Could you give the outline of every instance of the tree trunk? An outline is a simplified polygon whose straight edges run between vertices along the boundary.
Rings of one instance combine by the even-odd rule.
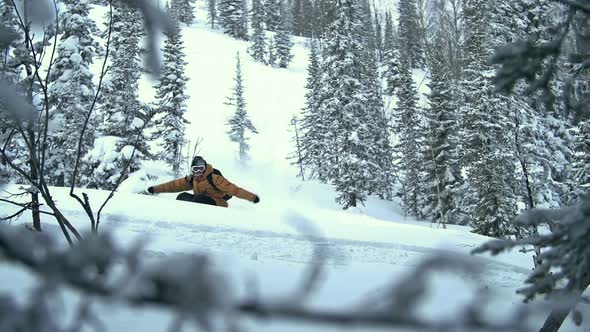
[[[569,313],[569,310],[565,310],[561,309],[562,310],[552,310],[545,322],[543,326],[538,332],[557,332],[561,326],[563,322],[567,317]]]
[[[30,143],[29,160],[30,174],[33,181],[38,181],[40,176],[38,169],[39,165],[35,165],[34,158],[37,154],[38,150],[35,132],[34,128],[33,119],[29,119],[27,127],[27,133],[29,137]],[[33,228],[37,231],[42,231],[41,226],[40,220],[39,205],[39,195],[36,190],[31,193],[31,199],[32,207],[31,207],[33,223]],[[28,102],[33,105],[32,81],[27,93]],[[32,70],[27,66],[27,74],[32,77]]]
[[[578,301],[572,303],[571,307],[565,308],[562,307],[552,310],[546,320],[543,326],[538,332],[556,332],[558,331],[569,314],[575,307]],[[579,289],[574,291],[572,295],[579,299],[584,292],[590,285],[590,272],[586,272],[582,277],[583,278],[579,284],[583,286]]]

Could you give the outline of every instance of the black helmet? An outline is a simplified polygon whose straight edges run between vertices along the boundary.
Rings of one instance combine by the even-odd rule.
[[[200,156],[195,156],[192,161],[191,166],[206,166],[207,164],[207,163],[204,158],[203,158]]]

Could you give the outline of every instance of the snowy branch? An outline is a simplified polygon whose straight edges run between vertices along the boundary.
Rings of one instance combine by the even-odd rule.
[[[141,10],[144,21],[144,27],[147,32],[147,41],[146,64],[151,73],[158,75],[161,70],[161,62],[158,55],[159,48],[158,43],[157,34],[161,32],[168,33],[172,33],[175,28],[174,20],[168,16],[165,12],[161,11],[152,1],[140,0],[118,0],[126,3],[132,7]]]
[[[577,304],[583,301],[582,294],[590,285],[590,226],[590,197],[586,196],[575,206],[552,210],[544,209],[534,209],[516,218],[515,222],[524,225],[539,225],[544,223],[553,222],[550,234],[537,235],[521,240],[501,240],[491,241],[475,249],[473,253],[489,252],[494,255],[506,250],[523,245],[533,245],[540,248],[539,263],[526,280],[527,286],[517,291],[525,296],[526,301],[533,299],[538,295],[544,294],[556,301],[557,307],[553,308],[541,331],[556,331],[572,309],[577,320],[581,321],[582,317],[575,309]]]
[[[0,202],[3,202],[18,206],[22,208],[24,208],[23,209],[16,213],[10,216],[6,217],[0,217],[0,221],[7,220],[11,219],[19,215],[26,210],[34,209],[32,203],[27,203],[25,204],[2,198],[0,198]],[[54,216],[54,214],[50,212],[44,211],[39,211],[40,213],[52,216]]]
[[[573,0],[555,0],[555,1],[562,3],[571,7],[577,9],[584,11],[586,13],[590,14],[590,5],[587,1]]]
[[[90,219],[92,231],[96,231],[99,223],[94,219],[94,215],[87,195],[83,192],[84,202],[74,192],[74,187],[76,183],[76,178],[78,174],[79,164],[82,157],[82,148],[83,138],[88,126],[89,121],[94,110],[100,94],[104,77],[105,77],[107,70],[107,64],[109,55],[113,25],[112,13],[113,11],[112,3],[109,3],[109,24],[106,45],[106,49],[96,93],[95,94],[81,131],[78,143],[78,147],[76,161],[72,178],[72,181],[70,189],[70,196],[74,197],[82,206]],[[100,211],[97,218],[98,220],[100,217]]]
[[[405,328],[413,330],[426,331],[454,331],[462,329],[466,329],[472,331],[482,330],[499,331],[524,331],[531,330],[524,323],[520,324],[513,321],[504,323],[491,323],[480,317],[475,316],[471,319],[465,321],[456,319],[450,319],[447,321],[442,321],[430,322],[420,318],[401,315],[394,312],[390,313],[363,313],[358,310],[350,311],[342,311],[338,312],[307,309],[303,307],[295,307],[275,305],[270,305],[254,302],[247,302],[240,304],[239,309],[241,313],[264,319],[282,319],[290,321],[300,321],[310,323],[319,323],[337,325],[375,327],[386,327]]]
[[[108,234],[86,236],[71,248],[60,249],[52,239],[41,234],[27,232],[23,233],[12,227],[0,226],[0,254],[4,259],[25,266],[46,282],[72,288],[90,297],[84,297],[89,301],[93,298],[116,301],[135,307],[154,305],[167,309],[203,328],[212,328],[211,321],[215,317],[224,319],[230,325],[239,316],[336,325],[352,325],[405,328],[423,331],[453,331],[459,329],[477,330],[528,331],[525,317],[531,312],[524,309],[506,320],[487,320],[484,314],[486,300],[478,298],[456,317],[450,317],[444,320],[425,320],[413,312],[427,293],[425,282],[436,271],[443,269],[475,272],[475,265],[453,256],[437,256],[423,262],[403,280],[385,292],[380,292],[378,303],[388,303],[384,306],[366,305],[348,310],[322,310],[309,308],[302,303],[297,295],[279,301],[254,299],[241,301],[231,294],[231,286],[209,257],[202,255],[188,255],[166,258],[151,266],[146,266],[141,259],[142,243],[125,250],[117,247]],[[98,319],[92,313],[88,302],[82,302],[77,314],[80,319],[92,321]],[[44,297],[39,297],[35,303],[40,306],[45,302]],[[74,330],[83,323],[78,322],[73,325]],[[304,278],[303,285],[308,285],[308,278]]]

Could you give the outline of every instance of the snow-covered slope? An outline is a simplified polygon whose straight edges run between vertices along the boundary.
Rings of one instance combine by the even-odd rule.
[[[343,212],[334,202],[335,194],[329,186],[313,182],[303,182],[295,177],[296,170],[286,158],[292,147],[289,130],[290,117],[299,113],[304,101],[307,57],[304,39],[296,40],[294,61],[288,70],[271,68],[252,61],[246,53],[247,43],[229,38],[217,30],[211,30],[204,22],[204,10],[199,10],[198,22],[183,29],[190,81],[188,85],[189,102],[187,138],[193,141],[203,138],[199,152],[231,181],[260,195],[262,202],[256,205],[233,198],[228,209],[175,201],[175,194],[138,195],[146,186],[172,179],[162,163],[152,162],[128,180],[107,207],[101,219],[100,231],[110,231],[123,245],[148,237],[145,256],[149,260],[196,251],[210,253],[232,280],[238,295],[243,294],[245,280],[251,277],[258,279],[262,296],[286,295],[295,290],[295,285],[312,259],[313,244],[324,246],[329,254],[322,286],[310,300],[310,306],[340,308],[368,301],[386,285],[399,278],[430,254],[443,251],[460,256],[489,239],[469,232],[467,227],[451,226],[446,229],[405,217],[398,204],[369,198],[366,206]],[[423,304],[424,316],[439,317],[449,314],[478,288],[490,288],[499,296],[495,312],[512,309],[521,300],[513,291],[521,286],[531,267],[530,255],[515,252],[501,256],[475,258],[487,272],[474,279],[467,275],[447,273],[434,278],[430,301]],[[235,53],[241,53],[248,113],[260,133],[251,138],[251,160],[246,166],[235,161],[236,146],[227,139],[225,123],[233,110],[223,103],[231,93],[235,67]],[[173,319],[169,313],[151,309],[139,312],[108,303],[97,303],[98,310],[110,331],[165,331]],[[21,293],[34,282],[23,270],[0,264],[0,290]],[[69,219],[82,231],[89,226],[83,211],[64,188],[53,188],[54,197]],[[297,323],[248,321],[246,325],[255,331],[340,331],[342,327],[311,326]],[[87,192],[96,210],[109,193],[94,190],[77,190]],[[43,216],[43,229],[59,238],[59,229],[51,218]],[[154,82],[144,81],[141,96],[149,101]],[[30,217],[25,214],[14,226],[21,227]],[[0,209],[9,213],[16,208],[1,204]],[[66,307],[75,300],[70,295],[66,300]],[[157,175],[157,179],[148,180],[146,174]],[[16,187],[7,187],[7,192],[16,191]],[[366,330],[361,327],[352,330]]]

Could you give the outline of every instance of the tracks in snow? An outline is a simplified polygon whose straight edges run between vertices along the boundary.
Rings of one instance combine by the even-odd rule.
[[[302,235],[233,227],[190,224],[129,218],[129,216],[105,215],[105,219],[115,227],[153,238],[156,242],[161,241],[174,244],[176,252],[164,252],[155,247],[145,251],[146,256],[155,258],[195,251],[228,252],[246,259],[259,260],[269,259],[297,263],[306,264],[312,261],[314,246],[322,246],[328,254],[328,264],[343,268],[354,263],[376,263],[410,267],[416,265],[426,257],[442,250],[394,243],[360,241],[332,238],[317,240],[310,240]],[[524,280],[530,271],[523,268],[483,257],[477,255],[476,259],[485,270],[484,283],[504,287],[517,288],[523,285]]]

